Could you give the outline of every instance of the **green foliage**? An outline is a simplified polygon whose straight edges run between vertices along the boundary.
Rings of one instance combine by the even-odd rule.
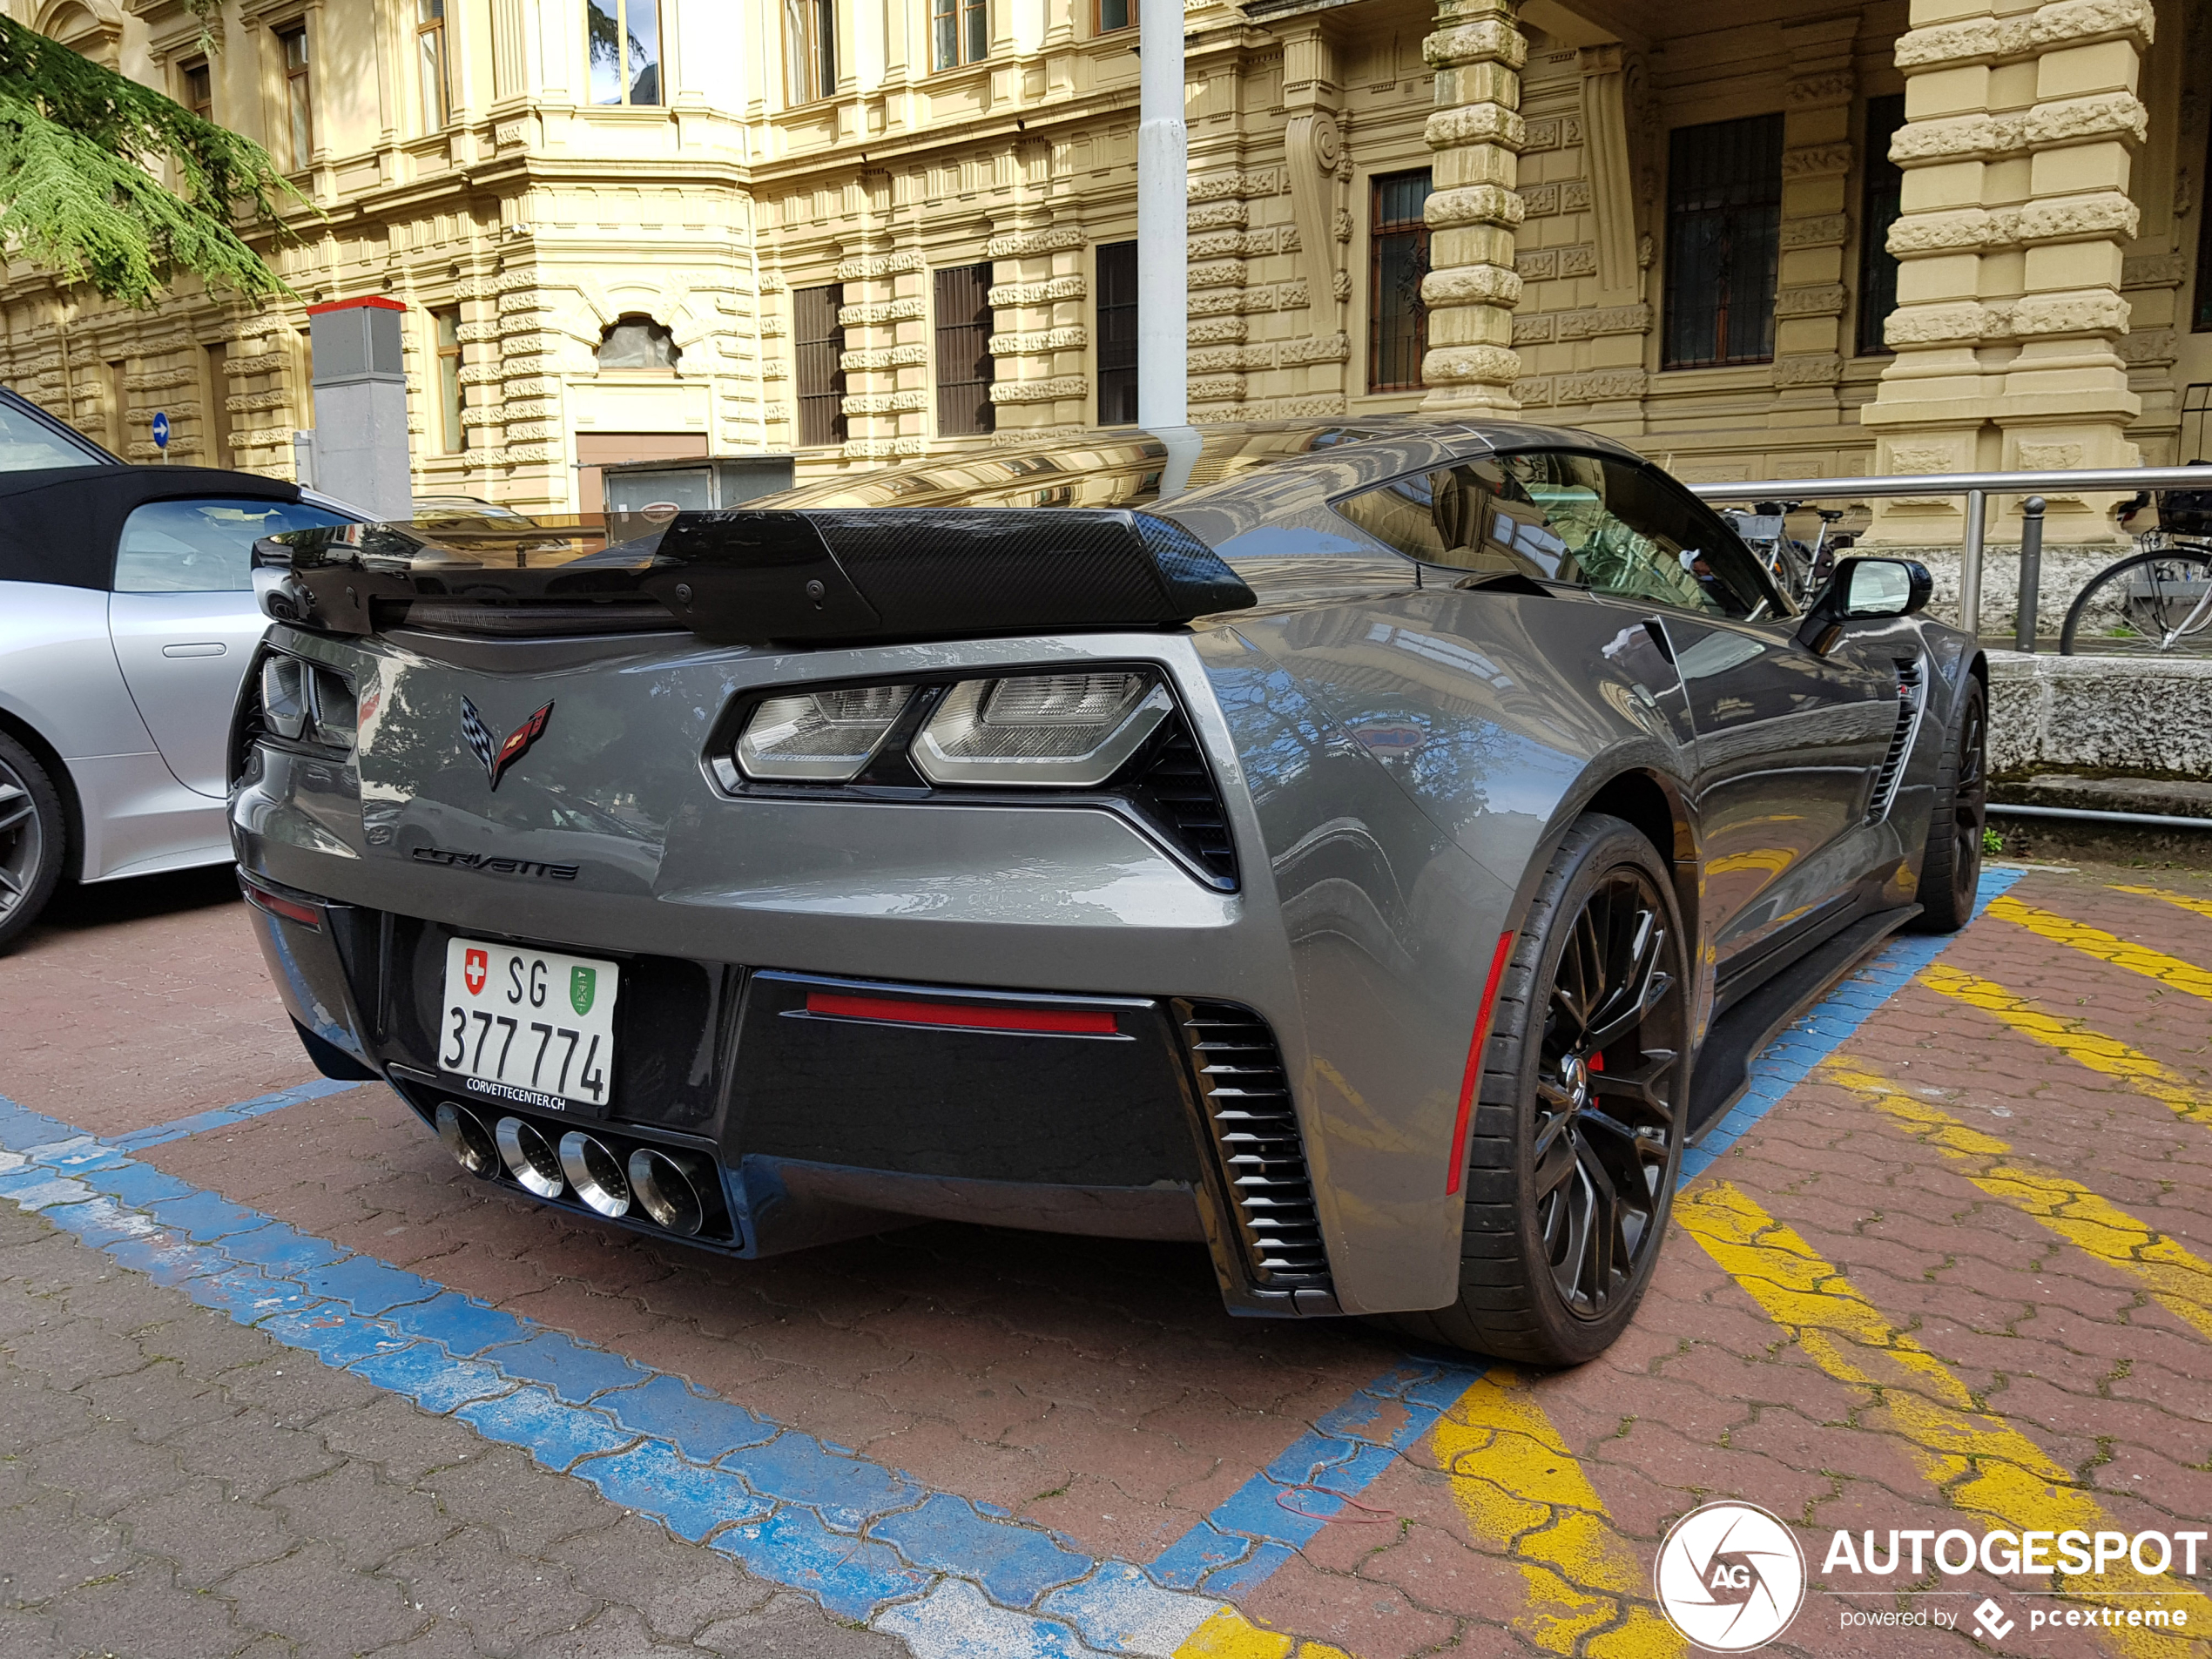
[[[1993,828],[1986,826],[1982,833],[1982,846],[1985,855],[2000,855],[2005,850],[2004,840],[2000,832]]]
[[[175,273],[193,273],[208,285],[253,298],[293,293],[233,227],[237,214],[274,227],[280,200],[302,200],[260,145],[193,115],[172,100],[4,17],[0,17],[0,248],[46,266],[65,280],[87,282],[106,297],[138,308],[152,306]],[[158,176],[165,158],[177,167],[173,192]]]

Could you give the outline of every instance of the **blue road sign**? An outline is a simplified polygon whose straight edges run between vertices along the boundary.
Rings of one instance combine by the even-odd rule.
[[[170,422],[165,412],[156,412],[152,420],[152,436],[157,448],[165,451],[170,437]]]

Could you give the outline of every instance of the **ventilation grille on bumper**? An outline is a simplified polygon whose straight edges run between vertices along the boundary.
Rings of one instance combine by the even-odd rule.
[[[1265,1022],[1247,1009],[1222,1002],[1177,1003],[1181,1025],[1249,1268],[1258,1286],[1285,1291],[1328,1285],[1328,1262],[1288,1082],[1275,1041]]]
[[[1899,785],[1922,703],[1923,677],[1919,664],[1911,660],[1893,659],[1897,673],[1898,707],[1895,725],[1884,761],[1875,779],[1869,799],[1866,819],[1871,823],[1882,821],[1891,811]]]
[[[1223,890],[1234,890],[1239,882],[1238,860],[1220,795],[1184,718],[1179,713],[1165,724],[1150,750],[1135,762],[1120,786],[1174,843]]]

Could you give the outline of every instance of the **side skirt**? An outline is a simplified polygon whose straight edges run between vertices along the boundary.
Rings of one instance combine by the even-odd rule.
[[[1870,952],[1922,911],[1915,904],[1871,914],[1851,923],[1767,980],[1715,1021],[1697,1056],[1691,1084],[1688,1143],[1694,1144],[1717,1123],[1749,1084],[1749,1064],[1775,1036],[1850,972]]]

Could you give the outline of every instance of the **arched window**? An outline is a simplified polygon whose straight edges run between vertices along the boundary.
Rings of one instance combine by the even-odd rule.
[[[595,354],[600,369],[642,369],[674,370],[682,354],[670,331],[644,314],[625,314],[608,327]]]

